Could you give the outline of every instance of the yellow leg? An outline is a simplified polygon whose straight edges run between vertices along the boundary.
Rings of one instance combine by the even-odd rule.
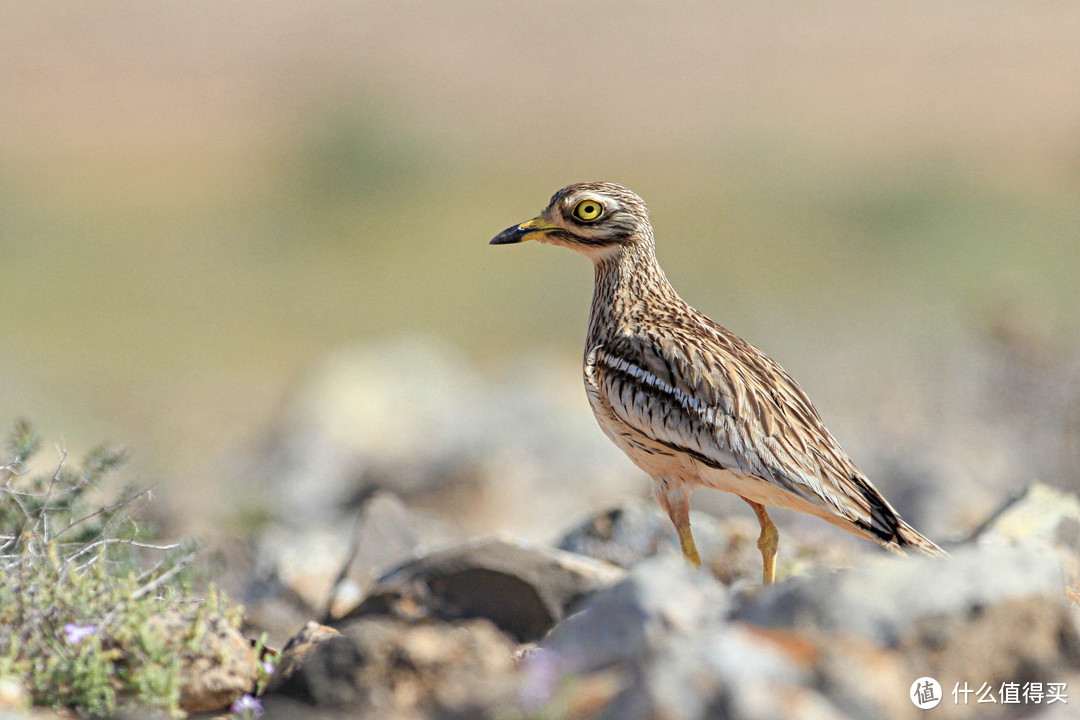
[[[763,584],[767,585],[773,583],[775,579],[775,562],[778,551],[779,532],[768,515],[764,506],[750,500],[743,498],[752,508],[757,516],[761,528],[761,532],[757,544],[763,559]]]
[[[661,506],[668,514],[677,532],[684,558],[697,567],[702,564],[691,530],[689,515],[690,504],[689,499],[690,489],[683,484],[673,485],[665,480],[654,481],[653,489],[655,497]]]
[[[675,525],[679,536],[681,548],[685,558],[691,563],[696,566],[700,566],[702,563],[693,537],[688,519],[684,525]]]

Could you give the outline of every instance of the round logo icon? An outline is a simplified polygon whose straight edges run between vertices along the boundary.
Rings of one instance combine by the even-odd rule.
[[[942,689],[939,683],[932,677],[927,676],[919,678],[912,683],[909,693],[909,696],[915,706],[921,709],[930,709],[935,707],[942,701]]]

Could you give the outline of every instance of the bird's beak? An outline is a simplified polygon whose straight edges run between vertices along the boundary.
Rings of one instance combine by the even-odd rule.
[[[541,215],[528,221],[506,229],[489,242],[493,245],[512,244],[534,239],[539,239],[554,231],[561,230],[561,227],[549,222]]]

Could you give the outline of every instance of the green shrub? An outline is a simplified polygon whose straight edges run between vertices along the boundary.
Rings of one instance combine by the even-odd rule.
[[[162,637],[155,636],[147,619],[163,611],[192,601],[183,575],[195,552],[189,544],[155,544],[135,518],[135,509],[150,498],[150,490],[122,489],[112,502],[101,503],[103,481],[125,462],[125,452],[102,446],[89,453],[80,468],[73,467],[63,448],[51,473],[30,474],[30,460],[40,450],[40,440],[27,421],[17,421],[0,455],[0,629],[0,677],[14,677],[23,684],[34,704],[69,707],[84,715],[106,715],[129,703],[158,708],[178,716],[179,676],[177,654]]]

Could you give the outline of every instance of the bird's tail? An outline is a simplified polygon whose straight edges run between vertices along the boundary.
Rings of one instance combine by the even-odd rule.
[[[903,550],[912,549],[929,556],[945,557],[949,554],[932,541],[920,533],[904,521],[900,520],[897,526],[895,534],[895,541],[898,549]]]

